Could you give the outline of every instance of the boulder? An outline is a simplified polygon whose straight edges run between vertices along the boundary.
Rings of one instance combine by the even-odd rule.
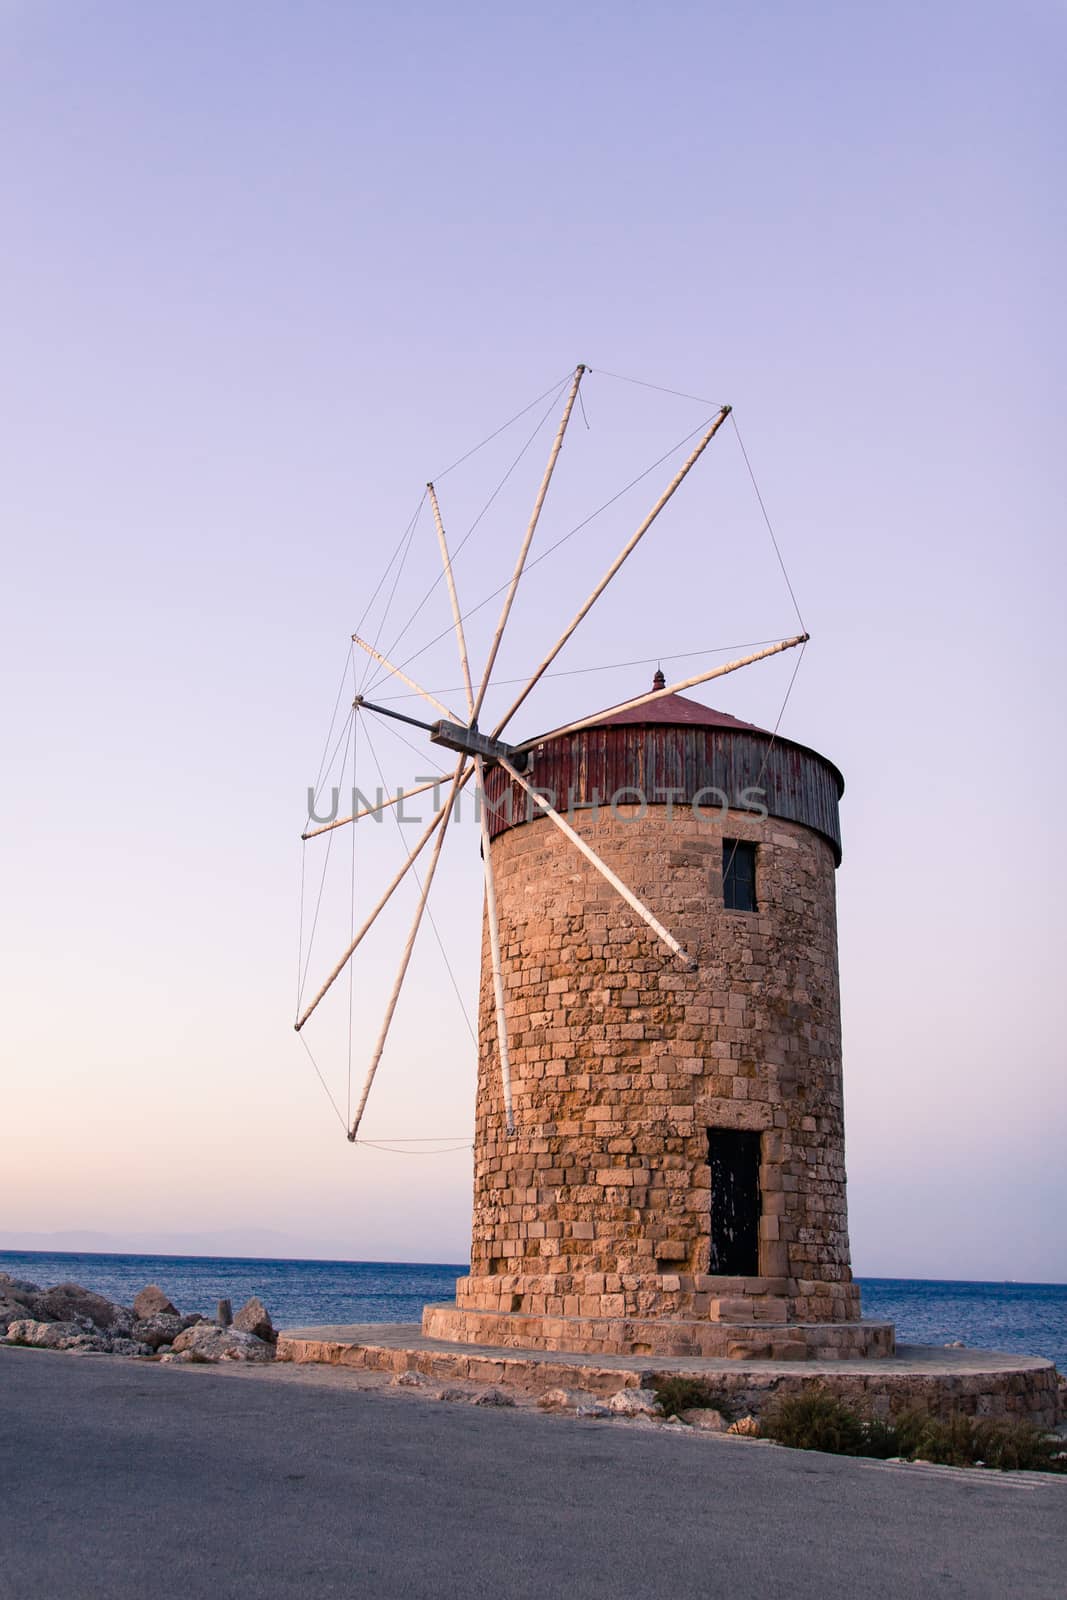
[[[30,1304],[42,1291],[41,1286],[29,1281],[15,1277],[5,1272],[0,1272],[0,1297],[4,1297]]]
[[[204,1314],[198,1312],[182,1315],[181,1320],[183,1329],[189,1328],[210,1321]]]
[[[727,1426],[726,1420],[720,1411],[714,1408],[691,1408],[680,1413],[681,1420],[691,1427],[700,1431],[721,1432],[725,1431]]]
[[[35,1308],[38,1319],[58,1322],[84,1318],[101,1330],[127,1336],[131,1331],[134,1319],[131,1311],[77,1284],[67,1283],[45,1291],[36,1297]]]
[[[29,1319],[32,1314],[30,1306],[23,1302],[9,1297],[3,1291],[3,1286],[0,1286],[0,1333],[5,1332],[12,1323]]]
[[[133,1302],[133,1314],[138,1321],[147,1321],[161,1315],[170,1316],[179,1316],[177,1309],[161,1289],[153,1284],[147,1286],[138,1293]]]
[[[537,1405],[540,1410],[548,1412],[562,1412],[574,1409],[578,1404],[564,1388],[554,1388],[545,1391],[538,1397]]]
[[[149,1357],[155,1353],[155,1347],[137,1338],[118,1336],[110,1339],[110,1349],[113,1354],[136,1357]]]
[[[437,1398],[441,1401],[446,1402],[467,1402],[472,1398],[468,1391],[455,1387],[447,1387],[440,1392]]]
[[[241,1307],[233,1318],[232,1324],[235,1329],[252,1334],[268,1342],[274,1342],[277,1337],[268,1311],[258,1297],[251,1297]]]
[[[155,1350],[161,1346],[171,1344],[184,1330],[184,1320],[176,1314],[159,1313],[136,1321],[133,1325],[131,1337],[145,1344]]]
[[[428,1380],[423,1374],[412,1370],[405,1370],[394,1375],[390,1380],[390,1385],[397,1387],[425,1387]]]
[[[627,1388],[619,1391],[608,1400],[608,1407],[612,1415],[626,1417],[651,1416],[657,1417],[662,1414],[658,1398],[654,1390],[641,1388]]]
[[[92,1348],[107,1350],[110,1346],[109,1340],[99,1333],[89,1334],[82,1325],[73,1321],[46,1322],[34,1319],[12,1322],[8,1328],[5,1342],[37,1348],[53,1349]]]
[[[490,1387],[477,1395],[472,1403],[477,1406],[514,1407],[516,1403],[514,1397],[503,1390],[495,1387]]]
[[[172,1350],[175,1355],[188,1353],[192,1360],[211,1362],[222,1360],[233,1360],[259,1362],[272,1360],[274,1353],[272,1346],[254,1335],[230,1328],[222,1329],[210,1323],[200,1323],[181,1332],[173,1341]]]

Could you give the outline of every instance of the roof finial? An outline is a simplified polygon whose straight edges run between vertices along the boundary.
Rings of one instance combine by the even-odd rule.
[[[653,680],[653,690],[663,690],[666,686],[665,676],[661,667],[657,667]]]

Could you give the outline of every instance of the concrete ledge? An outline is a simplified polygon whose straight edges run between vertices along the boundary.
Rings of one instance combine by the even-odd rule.
[[[686,1356],[740,1360],[836,1360],[852,1356],[872,1359],[891,1357],[895,1347],[893,1324],[870,1321],[812,1323],[760,1321],[691,1320],[662,1317],[545,1317],[516,1312],[483,1311],[454,1306],[426,1306],[421,1327],[425,1337],[457,1343],[602,1355],[616,1353],[631,1357]],[[740,1300],[737,1307],[743,1312],[746,1304]]]
[[[514,1387],[532,1395],[559,1387],[607,1397],[622,1388],[647,1386],[662,1374],[701,1377],[756,1416],[772,1394],[801,1392],[815,1382],[878,1414],[896,1415],[918,1405],[937,1415],[1015,1416],[1050,1428],[1060,1419],[1062,1390],[1054,1364],[1043,1358],[954,1348],[899,1346],[893,1356],[871,1360],[858,1358],[796,1362],[664,1356],[647,1363],[626,1356],[475,1346],[426,1338],[417,1324],[372,1324],[283,1330],[277,1344],[278,1361],[313,1362],[384,1372],[418,1371],[429,1377]]]

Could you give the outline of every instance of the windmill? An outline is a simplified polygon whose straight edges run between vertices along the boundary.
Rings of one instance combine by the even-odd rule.
[[[357,692],[351,717],[399,720],[456,761],[433,817],[308,1004],[298,1004],[298,1033],[322,1003],[422,852],[431,852],[358,1102],[345,1132],[355,1142],[408,970],[458,796],[473,779],[479,804],[484,903],[470,1273],[457,1281],[455,1304],[425,1308],[422,1331],[430,1339],[575,1351],[784,1359],[893,1353],[893,1326],[861,1320],[847,1229],[835,874],[842,857],[838,808],[845,782],[823,755],[773,731],[742,722],[687,697],[686,691],[808,642],[806,629],[668,685],[660,673],[645,693],[531,739],[511,731],[520,710],[731,417],[728,405],[707,418],[686,458],[505,710],[485,731],[480,720],[523,579],[538,559],[530,553],[586,370],[575,370],[479,678],[475,678],[437,484],[426,487],[449,604],[466,710],[453,708],[379,648],[358,634],[352,644],[430,709],[418,718]],[[412,788],[307,831],[310,838],[350,825],[423,791]],[[606,814],[598,799],[602,779],[614,796]]]

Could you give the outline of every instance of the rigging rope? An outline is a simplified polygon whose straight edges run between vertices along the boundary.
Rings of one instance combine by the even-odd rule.
[[[425,914],[428,918],[459,1004],[469,1033],[473,1042],[477,1045],[477,1037],[439,930],[428,903],[425,909]],[[386,781],[367,725],[365,729],[366,738],[384,791],[386,785]],[[404,840],[401,823],[393,807],[393,816],[402,844]],[[422,881],[417,868],[413,866],[411,870],[421,893]]]
[[[343,1129],[347,1135],[348,1127],[337,1105],[326,1081],[302,1032],[298,1036],[332,1107]]]
[[[635,487],[706,428],[708,420],[693,429],[621,489],[539,555],[527,561],[525,568],[527,573],[550,556]],[[505,591],[510,585],[505,582],[461,615],[464,623]],[[441,640],[453,632],[454,625],[434,636],[430,641],[399,664],[402,670]]]
[[[570,376],[553,391],[552,399],[538,423],[451,554],[450,565],[454,568],[455,560],[474,533],[538,436],[555,409],[558,399]],[[444,578],[443,570],[431,584],[386,653],[389,657],[393,656],[399,644]],[[370,693],[380,683],[388,679],[390,673],[382,673],[373,681]],[[501,593],[506,588],[506,584],[495,593]]]
[[[348,1023],[346,1091],[346,1119],[349,1127],[351,1120],[354,1000],[354,961],[348,964]],[[351,832],[350,901],[350,917],[349,940],[353,940],[355,936],[356,869],[356,850],[357,830],[353,824]],[[353,797],[356,791],[358,734],[359,728],[358,720],[354,718],[352,746],[351,777]],[[353,680],[355,680],[355,665],[353,661]]]
[[[372,648],[377,649],[396,594],[397,588],[413,542],[416,528],[427,493],[425,488],[406,532],[406,541],[385,608],[379,621]],[[374,665],[373,657],[369,656],[365,660],[363,673],[360,683],[360,693],[365,685]],[[354,631],[359,632],[360,627]]]
[[[697,396],[643,380],[614,373],[599,367],[588,369],[590,373],[653,390],[719,409],[719,405],[706,397]]]
[[[709,647],[699,650],[669,654],[658,654],[651,657],[545,673],[544,680],[599,673],[678,660],[702,658],[714,654],[728,654],[738,650],[748,650],[779,642],[777,637],[724,646]],[[418,697],[413,690],[400,693],[376,697],[383,703]],[[435,687],[429,691],[438,694],[460,692],[465,686],[461,684],[447,687]],[[528,680],[524,677],[494,680],[500,687],[524,683]],[[412,744],[412,749],[421,755]]]
[[[784,579],[802,632],[809,632],[803,618],[761,493],[736,422],[736,414],[731,410],[731,419],[740,449],[758,502]]]
[[[473,447],[442,471],[435,474],[432,479],[436,484],[518,421],[549,395],[557,393],[570,381],[572,375],[569,371],[560,381],[552,385],[541,394],[536,397],[510,419],[492,432],[477,445]]]
[[[392,554],[375,589],[366,605],[357,625],[355,631],[360,632],[377,596],[387,580],[389,573],[401,550],[405,540],[410,536],[411,521],[405,525]],[[425,496],[424,490],[412,519],[413,522],[417,517]]]
[[[460,1150],[470,1150],[474,1148],[473,1141],[468,1140],[462,1143],[451,1145],[441,1150],[408,1150],[374,1140],[356,1138],[352,1143],[387,1152],[412,1156],[422,1156],[454,1153]]]
[[[785,692],[780,710],[773,729],[753,788],[760,789],[798,673],[807,647],[806,643],[801,645]],[[732,867],[740,840],[735,840],[729,856],[723,867],[724,880]]]
[[[324,855],[322,871],[313,919],[308,941],[307,955],[298,989],[297,1012],[298,1017],[312,953],[315,934],[321,908],[331,848],[334,835],[331,830]],[[341,769],[343,773],[348,751],[348,741],[352,736],[355,720],[354,708],[346,721],[347,737],[341,759]],[[332,758],[330,768],[332,771]]]
[[[354,653],[354,644],[350,641],[333,710],[313,791],[314,799],[317,803],[326,767],[326,763],[337,715],[341,702],[350,665],[353,661]],[[306,831],[312,813],[308,810],[303,831]]]
[[[422,760],[429,761],[444,780],[450,776],[446,769],[442,767],[434,754],[417,746],[396,727],[392,721],[388,721],[381,724],[397,739]],[[419,698],[413,691],[411,698]],[[395,696],[388,698],[400,698]]]

